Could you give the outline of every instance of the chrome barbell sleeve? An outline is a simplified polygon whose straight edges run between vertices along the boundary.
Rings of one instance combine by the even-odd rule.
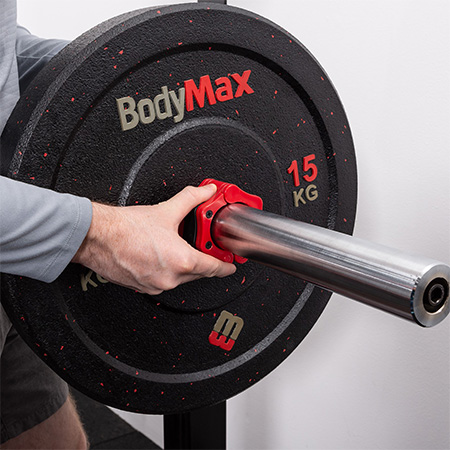
[[[216,245],[235,254],[291,274],[326,289],[418,323],[425,327],[431,327],[442,321],[449,313],[449,300],[450,266],[428,258],[408,254],[331,230],[262,211],[238,204],[224,206],[216,215],[212,227],[212,235]]]

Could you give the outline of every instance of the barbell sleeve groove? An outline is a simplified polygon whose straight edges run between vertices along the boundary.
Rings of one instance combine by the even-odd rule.
[[[216,245],[237,255],[280,270],[329,290],[417,323],[425,327],[431,327],[442,321],[449,313],[450,266],[425,257],[408,254],[341,233],[238,204],[230,204],[218,211],[212,225],[212,235]]]

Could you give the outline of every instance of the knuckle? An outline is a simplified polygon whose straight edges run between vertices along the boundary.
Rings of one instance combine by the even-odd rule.
[[[158,289],[154,288],[153,289],[149,289],[146,293],[153,296],[159,295],[164,292],[162,289]]]
[[[187,186],[183,189],[185,197],[187,197],[190,199],[186,201],[189,201],[191,204],[192,202],[194,203],[198,202],[198,188],[197,188],[193,186]]]
[[[215,262],[212,262],[209,266],[208,271],[204,273],[206,274],[203,276],[210,278],[216,277],[219,271],[218,266],[219,268],[219,264]]]
[[[196,197],[196,188],[192,186],[186,186],[183,190],[185,196],[188,196],[195,200]]]
[[[166,276],[158,280],[157,288],[162,290],[163,291],[168,291],[173,289],[178,286],[179,283],[176,281],[175,277],[171,276]]]
[[[189,274],[195,271],[196,264],[194,260],[191,256],[186,255],[186,256],[181,257],[178,259],[177,266],[177,271],[181,274]]]
[[[196,189],[194,186],[189,185],[184,188],[184,190],[185,192],[193,195],[195,193]]]

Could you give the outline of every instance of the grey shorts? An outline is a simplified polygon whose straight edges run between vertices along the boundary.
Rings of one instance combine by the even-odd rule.
[[[17,334],[2,307],[0,307],[0,402],[1,434],[1,443],[13,438],[44,421],[61,408],[68,396],[68,389],[67,384],[42,362]]]

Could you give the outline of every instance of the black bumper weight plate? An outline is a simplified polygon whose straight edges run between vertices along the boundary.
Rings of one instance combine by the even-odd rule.
[[[187,185],[198,185],[205,177],[227,181],[263,198],[265,210],[351,234],[353,228],[356,200],[356,163],[349,126],[337,94],[321,67],[301,44],[279,27],[252,13],[223,5],[188,4],[131,12],[100,25],[71,43],[39,74],[20,101],[8,125],[3,144],[12,150],[9,177],[59,191],[85,196],[93,200],[122,205],[152,204],[168,199]],[[78,265],[70,265],[54,284],[46,284],[25,278],[3,275],[3,304],[25,340],[64,379],[93,398],[122,409],[148,413],[180,412],[219,402],[248,388],[279,365],[305,337],[324,309],[331,294],[275,270],[247,262],[231,278],[198,280],[152,298],[111,284]],[[242,328],[231,350],[210,343],[209,337],[223,310]]]

